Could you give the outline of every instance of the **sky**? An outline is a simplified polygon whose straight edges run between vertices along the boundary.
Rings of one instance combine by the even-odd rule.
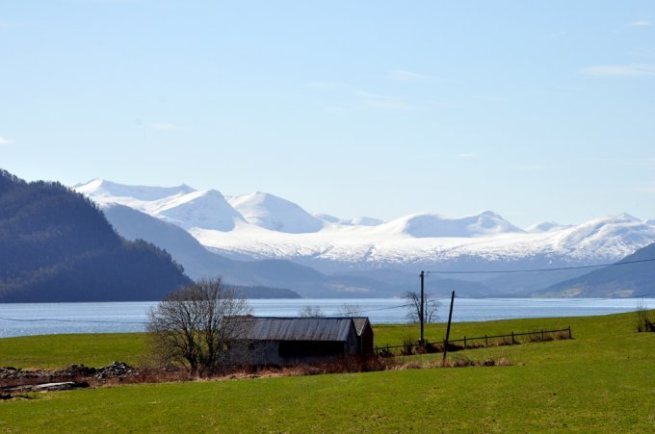
[[[70,185],[96,178],[141,185],[189,185],[233,194],[266,191],[299,203],[310,212],[333,214],[344,218],[364,215],[387,219],[425,211],[456,217],[491,209],[519,226],[547,220],[576,224],[594,217],[626,212],[644,219],[655,219],[655,1],[640,1],[337,1],[44,0],[0,1],[0,167],[28,180],[47,179]]]

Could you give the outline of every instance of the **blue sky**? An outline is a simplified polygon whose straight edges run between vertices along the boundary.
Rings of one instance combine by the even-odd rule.
[[[655,218],[655,4],[651,1],[479,1],[475,2],[301,1],[252,1],[51,0],[0,2],[0,166],[25,178],[59,180],[69,185],[99,177],[132,184],[172,185],[186,183],[198,188],[216,188],[229,195],[264,190],[300,203],[311,212],[326,212],[344,217],[370,215],[387,219],[414,212],[434,212],[456,216],[492,209],[520,226],[547,219],[573,224],[595,216],[628,212],[642,218]]]

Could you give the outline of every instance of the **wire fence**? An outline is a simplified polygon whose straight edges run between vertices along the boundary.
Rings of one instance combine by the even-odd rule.
[[[400,355],[408,355],[428,353],[442,353],[446,347],[449,352],[467,349],[474,349],[495,346],[514,345],[523,343],[526,336],[528,342],[541,342],[565,339],[573,339],[572,329],[569,325],[567,328],[546,330],[547,329],[525,332],[516,332],[512,331],[506,334],[476,336],[470,337],[464,336],[460,338],[445,340],[440,343],[427,342],[422,346],[419,341],[412,341],[397,345],[376,346],[374,350],[377,355],[384,357],[392,357]]]

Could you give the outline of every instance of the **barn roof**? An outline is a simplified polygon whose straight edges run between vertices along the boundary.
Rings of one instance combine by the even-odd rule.
[[[369,324],[369,320],[368,317],[354,317],[352,318],[354,325],[355,325],[358,336],[361,336],[367,324]]]
[[[243,338],[253,340],[309,341],[347,341],[349,334],[354,327],[358,335],[358,328],[352,317],[318,317],[314,318],[296,317],[245,317],[246,325],[243,331]]]

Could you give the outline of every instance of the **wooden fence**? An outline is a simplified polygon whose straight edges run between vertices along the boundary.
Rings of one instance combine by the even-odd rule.
[[[489,342],[495,340],[497,345],[512,345],[521,343],[516,338],[526,336],[536,336],[532,341],[540,341],[553,340],[552,334],[557,333],[567,333],[566,339],[573,339],[571,327],[569,326],[563,329],[546,330],[542,329],[537,331],[523,332],[518,333],[513,331],[508,334],[496,335],[489,335],[470,337],[465,336],[457,339],[451,339],[442,343],[436,344],[428,342],[424,347],[421,347],[419,342],[409,344],[375,347],[375,354],[381,355],[394,356],[394,350],[401,349],[401,354],[426,353],[435,353],[442,352],[447,344],[449,351],[455,351],[470,348],[481,348],[490,346]],[[474,342],[484,341],[484,344],[475,345]],[[497,340],[502,340],[499,344]],[[509,337],[509,342],[506,341]]]

